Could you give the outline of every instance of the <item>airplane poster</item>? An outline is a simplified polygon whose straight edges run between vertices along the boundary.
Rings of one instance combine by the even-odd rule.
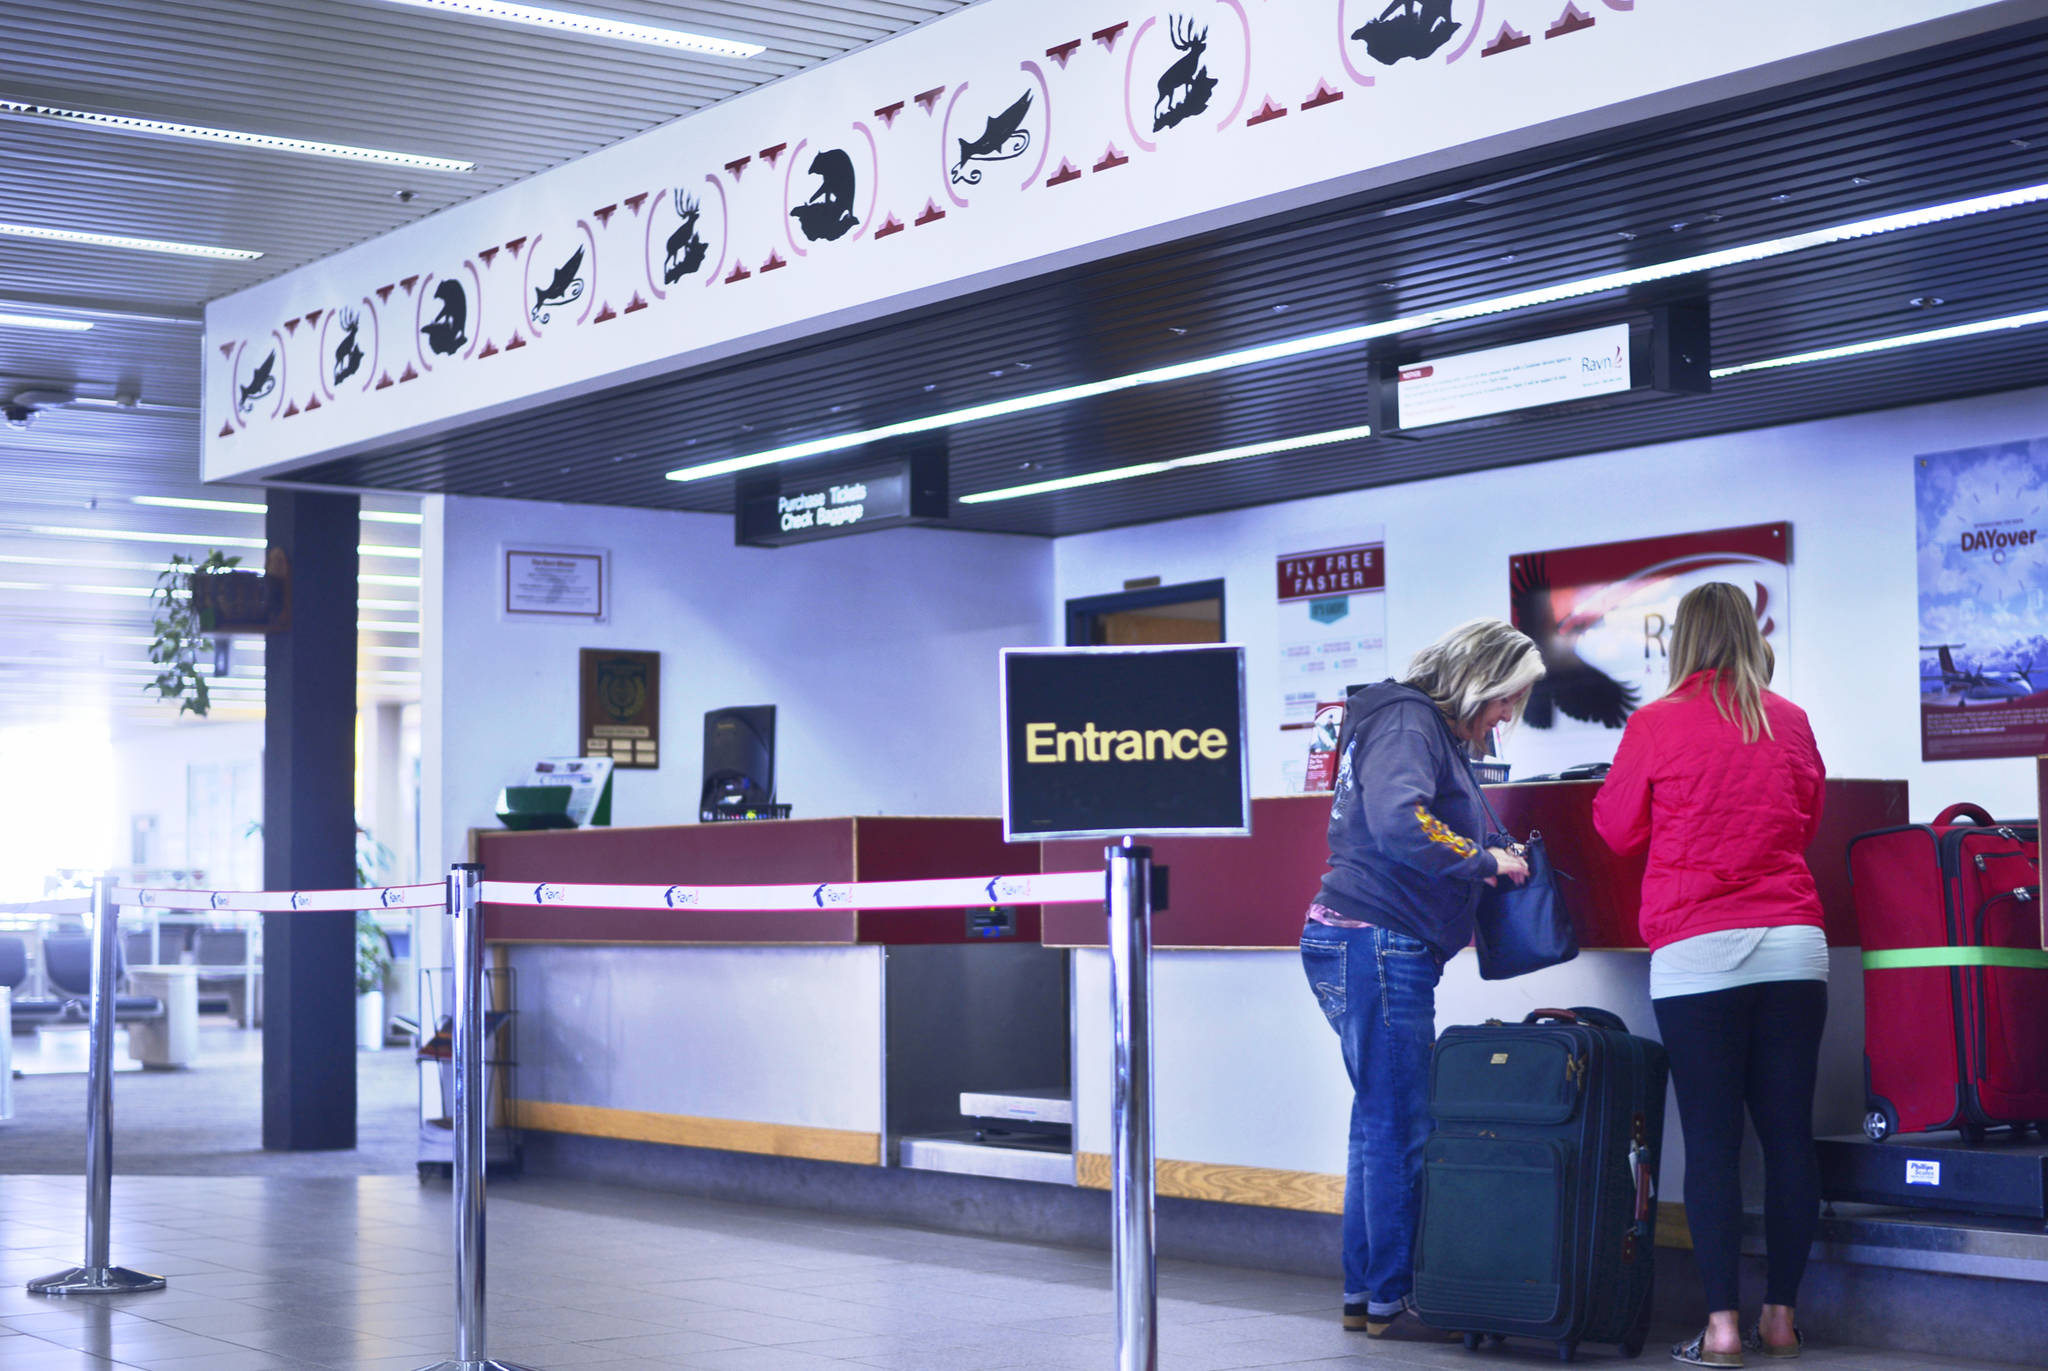
[[[2015,757],[2048,754],[2048,438],[1915,457],[1919,603],[1919,685],[1923,761]]]
[[[1509,746],[1517,776],[1611,761],[1629,715],[1668,690],[1667,662],[1677,603],[1688,591],[1707,582],[1726,581],[1742,587],[1756,607],[1760,628],[1775,657],[1774,683],[1784,689],[1792,679],[1789,644],[1790,523],[1781,522],[1515,555],[1510,558],[1511,621],[1537,641],[1546,661],[1547,675],[1533,687],[1520,731]]]

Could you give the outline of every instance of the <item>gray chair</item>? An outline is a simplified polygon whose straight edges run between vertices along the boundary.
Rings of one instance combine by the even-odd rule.
[[[255,1003],[261,976],[248,967],[250,932],[245,928],[223,928],[203,927],[197,930],[193,961],[199,969],[197,979],[203,1002],[210,1008],[224,1003],[225,1010],[243,1027],[253,1027],[260,1021],[259,1006]]]
[[[93,937],[89,934],[47,934],[42,939],[44,976],[63,1001],[65,1017],[75,1019],[89,1018]],[[155,997],[118,994],[119,979],[125,975],[125,962],[117,948],[115,1014],[117,1022],[158,1018],[165,1012],[163,1002]]]

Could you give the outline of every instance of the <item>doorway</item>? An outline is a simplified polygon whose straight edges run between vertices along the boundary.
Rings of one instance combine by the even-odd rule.
[[[1223,642],[1224,638],[1224,581],[1220,579],[1170,586],[1159,586],[1067,601],[1067,646],[1140,646]]]

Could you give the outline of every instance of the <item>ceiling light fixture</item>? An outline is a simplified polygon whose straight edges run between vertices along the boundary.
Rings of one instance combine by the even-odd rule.
[[[374,557],[382,557],[419,560],[422,555],[420,548],[389,545],[359,544],[358,549],[359,556]]]
[[[0,221],[0,235],[64,243],[188,256],[227,261],[254,261],[264,256],[262,252],[172,241],[148,239]]]
[[[667,480],[693,481],[851,449],[887,439],[944,429],[1159,384],[1327,351],[1413,331],[1552,304],[1974,215],[2048,200],[2048,182],[2007,191],[1864,219],[1778,238],[1556,284],[1057,389],[1029,394],[866,430],[810,440],[760,452],[668,471]]]
[[[188,124],[78,110],[0,96],[0,113],[115,131],[227,144],[242,147],[437,171],[465,173],[474,170],[473,162]]]
[[[1716,379],[1770,369],[1835,360],[1895,349],[2033,326],[2048,322],[2048,310],[2033,312],[1856,343],[1712,369],[1711,375]]]
[[[420,624],[416,621],[384,621],[358,619],[357,626],[360,632],[382,632],[418,635],[421,631]]]
[[[391,511],[363,511],[360,517],[363,522],[418,525],[422,524],[423,518],[422,514]]]
[[[215,535],[111,529],[98,529],[68,526],[29,526],[28,533],[40,536],[69,537],[109,541],[130,541],[223,547],[263,548],[267,545],[264,539]]]
[[[961,504],[976,504],[1007,500],[1123,480],[1177,470],[1357,440],[1370,436],[1371,429],[1364,425],[1224,449],[1206,453],[1063,477],[959,497]]]
[[[130,501],[140,505],[159,507],[242,513],[264,513],[268,511],[265,504],[235,501],[178,497],[135,496]]]
[[[749,59],[767,51],[762,44],[722,39],[679,30],[611,20],[574,12],[494,0],[387,0],[414,7],[565,32],[582,36],[615,40],[733,59]]]
[[[88,321],[0,311],[0,327],[36,328],[55,331],[80,332],[91,330],[94,325]]]

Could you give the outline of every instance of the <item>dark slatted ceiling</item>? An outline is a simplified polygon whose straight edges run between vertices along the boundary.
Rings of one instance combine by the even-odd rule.
[[[1696,114],[1322,212],[1207,236],[833,337],[527,413],[439,439],[317,466],[297,475],[303,481],[729,512],[733,478],[678,484],[661,479],[666,470],[815,437],[2048,180],[2048,31],[2034,27],[1703,115]],[[2003,334],[1723,380],[1712,397],[1663,400],[1408,439],[1379,438],[1001,503],[955,507],[952,525],[1054,535],[1446,473],[2043,383],[2048,329]],[[1815,250],[1616,296],[1533,309],[1374,344],[1377,359],[1456,351],[1600,322],[1668,298],[1709,298],[1716,364],[1747,361],[2048,306],[2048,208],[2030,206]],[[954,495],[1364,423],[1368,350],[1356,347],[952,430],[948,437]]]

